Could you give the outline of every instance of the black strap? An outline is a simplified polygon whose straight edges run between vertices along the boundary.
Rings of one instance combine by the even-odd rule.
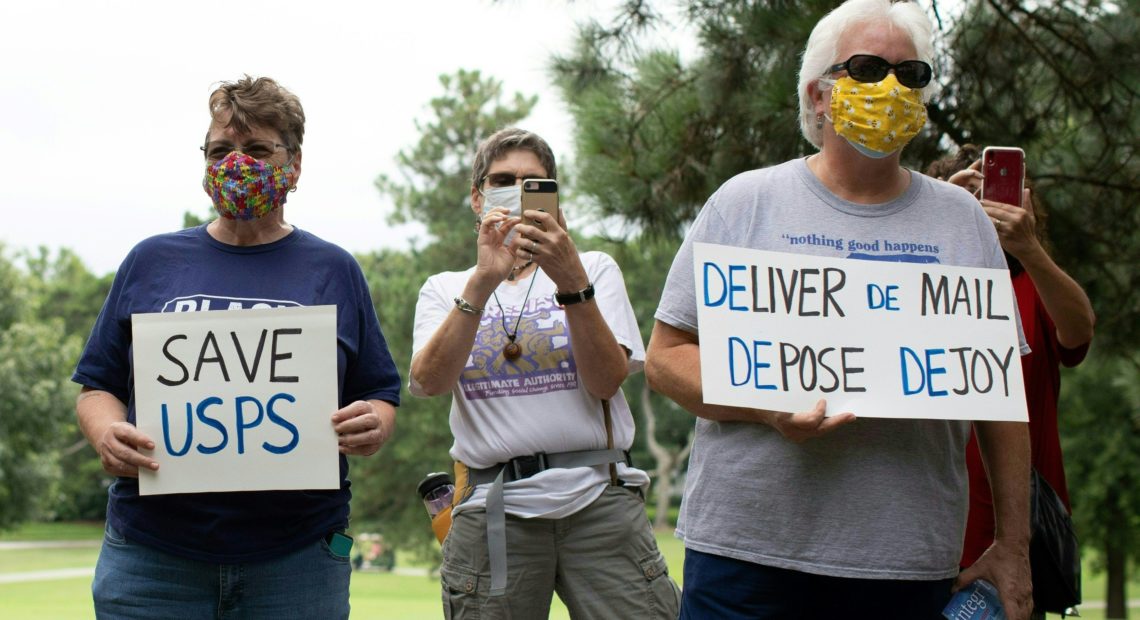
[[[468,468],[468,482],[473,486],[492,482],[497,478],[500,471],[504,472],[504,483],[529,478],[543,471],[555,468],[576,467],[581,465],[574,464],[578,459],[578,455],[598,453],[594,450],[551,454],[541,453],[516,457],[504,463],[500,463],[484,469]],[[632,467],[632,459],[629,451],[614,451],[610,454],[615,458],[608,463],[624,462],[628,466]]]

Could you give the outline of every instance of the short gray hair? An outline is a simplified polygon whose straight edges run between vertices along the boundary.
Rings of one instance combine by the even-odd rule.
[[[516,127],[508,127],[500,130],[483,140],[477,148],[472,168],[471,186],[477,188],[493,162],[505,156],[509,151],[518,150],[530,151],[534,153],[550,179],[557,179],[555,159],[552,150],[546,141],[536,134]]]
[[[808,93],[808,86],[824,75],[828,68],[837,62],[836,56],[840,40],[852,27],[862,23],[881,21],[888,21],[908,34],[916,50],[918,59],[933,65],[932,25],[927,17],[916,3],[909,0],[848,0],[820,20],[813,29],[803,53],[798,85],[801,130],[806,139],[818,148],[822,146],[822,130],[816,128],[812,103]],[[935,87],[933,81],[921,90],[923,101],[928,100]]]

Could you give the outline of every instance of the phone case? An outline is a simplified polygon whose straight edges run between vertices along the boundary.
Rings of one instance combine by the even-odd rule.
[[[982,159],[982,170],[983,178],[981,196],[984,199],[1017,206],[1021,206],[1022,192],[1024,185],[1024,152],[1018,147],[988,147],[983,150]]]
[[[353,538],[345,534],[338,532],[332,532],[326,539],[330,550],[335,554],[341,557],[349,557],[353,544]]]
[[[557,221],[559,217],[558,189],[556,181],[551,179],[524,179],[522,187],[522,209],[524,213],[528,210],[542,210],[548,213]],[[529,224],[541,227],[541,223],[529,219],[524,216],[523,223]]]

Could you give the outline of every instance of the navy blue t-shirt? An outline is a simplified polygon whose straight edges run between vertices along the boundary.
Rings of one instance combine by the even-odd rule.
[[[354,258],[344,250],[300,229],[273,243],[251,246],[232,246],[213,239],[203,226],[151,237],[133,248],[121,265],[72,379],[82,385],[111,393],[128,405],[128,422],[135,423],[131,314],[295,306],[335,305],[337,309],[337,356],[340,407],[358,400],[377,399],[399,405],[400,379],[383,337],[364,276]],[[179,556],[207,562],[232,563],[259,561],[280,556],[347,526],[350,496],[347,459],[340,455],[340,490],[204,493],[139,496],[137,478],[118,478],[109,491],[108,521],[127,538]]]

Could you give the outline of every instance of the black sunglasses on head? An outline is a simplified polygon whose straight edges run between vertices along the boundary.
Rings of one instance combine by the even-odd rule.
[[[825,75],[845,70],[851,78],[864,83],[878,82],[885,78],[891,69],[894,69],[896,77],[901,84],[909,88],[922,88],[929,84],[932,77],[932,67],[925,62],[917,60],[907,60],[893,65],[881,57],[867,54],[858,54],[852,56],[844,62],[833,65],[826,71]]]

